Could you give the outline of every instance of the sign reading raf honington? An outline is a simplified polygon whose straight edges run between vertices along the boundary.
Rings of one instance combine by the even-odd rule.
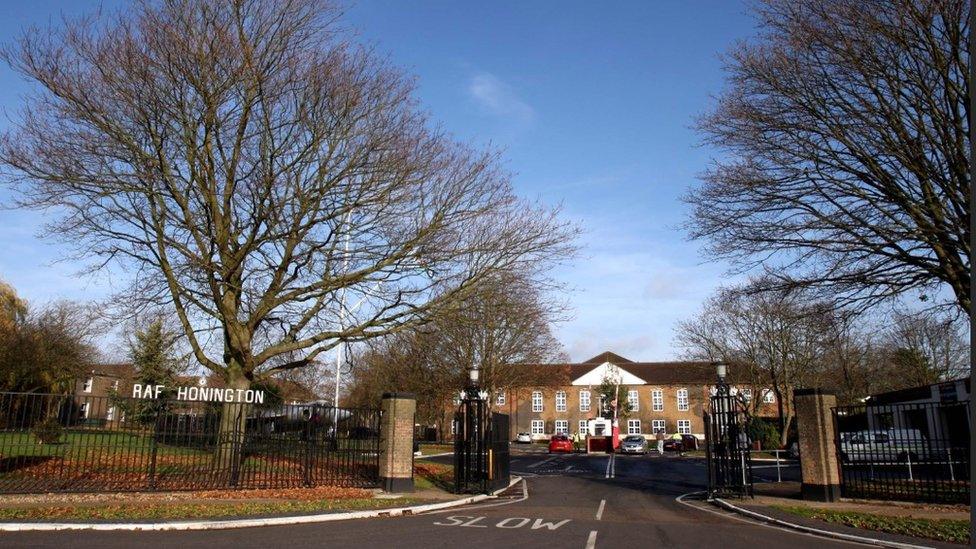
[[[242,403],[248,403],[263,404],[265,395],[262,390],[238,389],[188,386],[190,387],[176,387],[175,400],[192,401]],[[150,385],[134,384],[132,394],[132,398],[151,399],[158,399],[167,386],[161,385]]]

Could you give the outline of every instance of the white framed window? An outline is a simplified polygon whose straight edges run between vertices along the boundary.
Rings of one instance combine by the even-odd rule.
[[[93,377],[88,377],[85,381],[83,385],[83,392],[87,393],[91,393],[92,392],[93,384]]]
[[[455,406],[459,406],[461,403],[461,398],[459,395],[455,395],[453,398],[453,403]]]
[[[565,391],[557,391],[555,395],[555,407],[557,412],[565,412],[567,409],[567,397]]]
[[[652,410],[660,412],[664,410],[664,405],[663,390],[659,389],[653,389],[651,393],[652,405]]]
[[[748,402],[752,400],[752,396],[753,396],[751,388],[744,388],[742,389],[741,390],[741,394],[744,400]]]
[[[774,392],[770,389],[764,389],[762,393],[762,401],[767,404],[771,404],[776,402]]]
[[[89,414],[90,407],[89,403],[85,402],[79,406],[79,416],[83,419],[88,418]]]
[[[585,435],[588,431],[588,425],[587,420],[579,420],[578,425],[578,432]]]
[[[545,424],[543,420],[531,420],[531,434],[536,435],[541,435],[545,433]]]
[[[569,420],[555,420],[554,429],[555,434],[569,434]]]
[[[677,409],[680,411],[689,411],[688,389],[678,389],[676,394],[677,400]]]
[[[531,395],[531,403],[533,412],[539,412],[543,411],[543,395],[541,391],[533,391]]]
[[[666,431],[666,421],[662,419],[653,419],[652,422],[652,429],[655,433],[659,431]]]
[[[677,432],[680,434],[691,434],[691,420],[677,420]]]
[[[109,421],[113,421],[115,417],[116,411],[116,407],[114,406],[110,406],[112,407],[109,407],[106,413],[106,420]]]
[[[579,390],[579,407],[581,412],[589,412],[591,404],[591,394],[589,390]]]
[[[499,391],[496,395],[496,405],[499,406],[504,406],[506,403],[506,393],[503,391]]]
[[[639,405],[638,390],[629,390],[627,398],[628,398],[628,403],[631,410],[635,411],[639,410]]]
[[[632,435],[637,434],[641,434],[641,421],[638,419],[628,419],[627,424],[628,434]]]

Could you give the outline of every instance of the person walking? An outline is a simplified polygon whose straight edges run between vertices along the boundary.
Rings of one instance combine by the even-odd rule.
[[[663,429],[657,429],[656,433],[657,449],[658,454],[663,456],[664,452],[665,433]]]

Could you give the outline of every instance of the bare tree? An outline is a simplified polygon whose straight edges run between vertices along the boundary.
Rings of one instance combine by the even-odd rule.
[[[734,383],[751,389],[754,396],[752,407],[757,410],[762,402],[762,390],[771,390],[775,396],[780,427],[781,443],[785,445],[793,415],[793,388],[818,385],[823,381],[825,352],[830,335],[830,309],[819,303],[810,301],[794,293],[752,292],[735,288],[720,291],[707,301],[697,318],[680,322],[677,328],[676,341],[690,358],[725,361],[734,364]]]
[[[963,335],[958,321],[925,313],[900,313],[895,316],[894,322],[885,335],[884,342],[886,347],[885,360],[897,370],[904,386],[915,386],[953,379],[968,375],[970,354],[969,343]]]
[[[418,415],[421,420],[442,426],[446,424],[446,405],[467,383],[467,370],[476,365],[479,369],[481,386],[493,395],[515,387],[555,385],[562,380],[549,369],[542,370],[528,365],[564,361],[561,346],[551,332],[552,324],[561,319],[564,311],[562,304],[549,298],[543,290],[529,280],[513,275],[502,275],[481,286],[478,293],[437,316],[429,324],[392,336],[359,357],[355,365],[352,398],[359,403],[375,401],[383,391],[394,389],[415,392],[418,398]]]
[[[758,41],[740,44],[728,56],[729,86],[713,112],[700,120],[699,126],[708,141],[729,155],[704,174],[704,186],[690,192],[686,199],[694,208],[688,227],[693,238],[706,240],[713,257],[728,259],[742,272],[761,266],[776,277],[766,277],[767,288],[813,288],[839,303],[866,307],[896,295],[918,291],[925,300],[948,288],[959,311],[970,312],[970,250],[969,89],[967,40],[970,2],[962,0],[761,0],[757,12],[762,27]]]
[[[29,98],[18,124],[0,140],[0,158],[8,181],[22,188],[22,205],[62,212],[50,233],[78,246],[80,255],[131,267],[136,285],[128,293],[146,304],[166,303],[177,314],[197,362],[226,378],[229,388],[245,388],[264,373],[303,367],[342,341],[357,341],[392,333],[450,307],[496,273],[516,270],[542,277],[548,264],[570,251],[575,230],[558,220],[556,212],[517,200],[493,152],[476,152],[451,140],[429,123],[414,104],[411,82],[368,52],[344,42],[334,26],[336,11],[318,0],[238,0],[218,3],[201,0],[144,1],[121,14],[70,22],[56,29],[29,29],[3,57],[40,90]]]

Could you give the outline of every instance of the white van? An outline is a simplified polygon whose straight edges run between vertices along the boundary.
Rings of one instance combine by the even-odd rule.
[[[884,462],[917,462],[932,459],[930,447],[926,438],[918,429],[888,429],[841,433],[840,456],[842,461],[849,462],[861,461]]]

